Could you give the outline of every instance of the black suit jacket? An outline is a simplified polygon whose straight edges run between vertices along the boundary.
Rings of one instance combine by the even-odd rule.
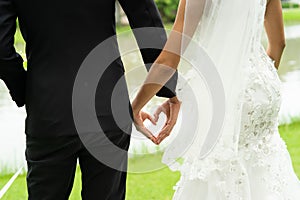
[[[75,78],[81,64],[90,51],[107,38],[116,34],[115,25],[115,0],[54,0],[50,1],[32,0],[0,0],[0,77],[6,84],[14,101],[20,106],[26,105],[27,116],[26,123],[26,134],[37,137],[49,137],[76,134],[72,114],[72,91]],[[163,27],[159,13],[153,0],[118,0],[127,15],[132,28],[149,27]],[[123,64],[120,57],[109,66],[98,86],[96,94],[96,110],[98,118],[108,117],[112,115],[110,108],[110,99],[113,88],[119,79],[123,76],[124,70]],[[26,54],[28,62],[27,73],[23,68],[23,61],[20,55],[14,50],[14,35],[18,18],[21,31],[26,43]],[[167,83],[168,87],[162,88],[157,95],[164,97],[174,97],[177,78],[177,74]],[[161,51],[156,49],[143,49],[141,52],[145,63],[153,63]],[[160,41],[162,48],[167,38],[164,30],[154,33],[153,38]],[[121,98],[128,99],[126,91]],[[124,80],[124,90],[127,90],[126,85]]]

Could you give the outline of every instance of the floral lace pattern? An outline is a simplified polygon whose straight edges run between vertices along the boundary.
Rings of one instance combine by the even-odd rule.
[[[269,151],[264,144],[268,143],[277,129],[278,124],[277,121],[277,117],[280,109],[281,101],[281,94],[280,90],[281,84],[272,61],[267,56],[261,46],[261,48],[258,55],[254,55],[249,62],[251,67],[249,69],[243,107],[241,130],[239,141],[240,148],[246,149],[252,147],[255,149],[259,149],[265,152]]]

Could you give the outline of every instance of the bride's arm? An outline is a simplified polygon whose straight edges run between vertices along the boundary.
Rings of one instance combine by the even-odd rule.
[[[141,88],[137,95],[132,104],[134,114],[137,114],[145,105],[161,88],[167,80],[176,70],[180,60],[181,42],[181,34],[183,31],[185,8],[186,0],[181,0],[178,9],[175,21],[172,30],[164,48],[161,53],[156,60],[151,68],[151,69],[145,83]],[[176,97],[170,101],[178,101]],[[160,75],[163,78],[159,78]],[[172,52],[169,51],[170,48]],[[164,78],[164,74],[166,75]]]
[[[145,82],[145,83],[141,88],[133,102],[133,111],[139,112],[144,106],[155,94],[169,79],[174,74],[177,69],[182,54],[192,38],[197,27],[202,17],[203,11],[207,2],[211,2],[211,0],[180,0],[179,6],[174,24],[168,39],[161,53],[153,64]],[[177,98],[170,98],[171,101],[178,102]]]
[[[177,14],[173,28],[168,39],[164,48],[161,53],[152,66],[149,72],[146,80],[135,98],[132,103],[132,107],[133,113],[134,123],[137,129],[149,138],[156,144],[160,144],[164,138],[168,136],[171,132],[176,123],[181,103],[176,96],[167,100],[160,108],[161,112],[164,108],[166,110],[167,120],[168,120],[165,125],[162,129],[157,138],[153,136],[151,132],[144,126],[143,122],[146,118],[142,116],[146,114],[140,111],[145,105],[162,87],[173,75],[175,73],[180,60],[181,36],[178,32],[181,33],[183,32],[184,17],[185,13],[185,8],[186,0],[181,0],[178,9]],[[155,121],[152,120],[154,124],[158,120],[158,116],[160,111],[156,111]],[[172,49],[173,53],[166,49]],[[152,117],[147,117],[150,119]]]
[[[275,67],[278,68],[279,66],[282,54],[285,47],[284,25],[283,24],[282,10],[281,1],[279,0],[269,0],[267,6],[267,8],[265,18],[265,29],[267,34],[268,40],[268,44],[267,53],[275,62]]]
[[[180,0],[179,6],[174,24],[169,37],[161,53],[153,64],[149,72],[145,82],[138,93],[132,104],[133,113],[136,127],[146,135],[152,134],[143,126],[141,115],[141,110],[145,105],[161,88],[173,75],[175,73],[180,61],[181,55],[185,50],[190,41],[193,36],[201,18],[206,2],[212,0]],[[156,139],[152,136],[149,137],[157,144],[164,140],[171,132],[176,123],[181,102],[175,97],[168,99],[162,106],[161,105],[155,113],[155,122],[157,121],[159,113],[163,111],[167,116],[167,120],[165,125],[160,132]]]

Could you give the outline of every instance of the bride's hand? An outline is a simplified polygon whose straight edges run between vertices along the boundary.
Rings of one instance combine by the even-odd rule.
[[[155,117],[155,122],[157,122],[159,118],[160,113],[163,112],[167,117],[166,123],[160,132],[157,137],[157,144],[159,144],[167,137],[168,137],[176,124],[177,120],[181,105],[181,101],[179,101],[177,97],[172,97],[174,98],[171,98],[158,107],[154,115]]]
[[[158,144],[157,139],[151,132],[151,131],[146,128],[144,124],[144,122],[147,118],[152,124],[156,125],[156,123],[152,116],[149,114],[145,112],[141,111],[137,111],[133,110],[134,126],[135,124],[136,129],[152,141],[153,143]]]

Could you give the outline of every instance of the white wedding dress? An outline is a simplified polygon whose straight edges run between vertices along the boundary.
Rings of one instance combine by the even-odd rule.
[[[261,43],[261,34],[263,30],[264,18],[266,7],[266,0],[250,0],[259,2],[255,12],[256,22],[252,29],[255,33],[251,40],[251,46],[246,68],[244,68],[245,78],[245,90],[241,99],[242,106],[237,151],[234,157],[230,153],[226,154],[228,149],[222,145],[216,146],[209,156],[203,159],[199,159],[191,154],[185,157],[182,165],[178,169],[181,173],[181,177],[175,188],[174,200],[300,200],[300,183],[293,169],[290,156],[287,150],[285,143],[281,138],[278,132],[278,114],[281,103],[280,81],[273,63],[266,53]]]

